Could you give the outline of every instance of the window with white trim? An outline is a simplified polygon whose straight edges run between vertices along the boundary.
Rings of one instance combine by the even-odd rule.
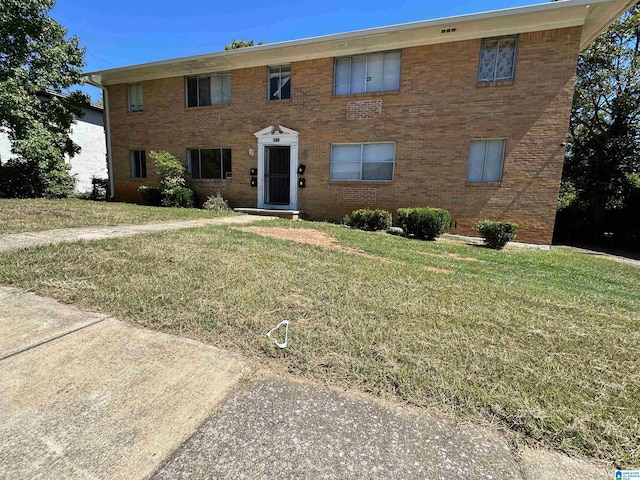
[[[193,77],[187,77],[186,81],[187,97],[187,107],[193,107],[215,105],[227,105],[231,103],[231,73],[220,73]]]
[[[188,169],[190,176],[194,179],[222,179],[231,178],[232,165],[231,160],[231,149],[225,148],[217,148],[213,149],[188,149]]]
[[[516,56],[517,37],[513,36],[512,37],[488,38],[482,40],[478,72],[478,82],[483,82],[504,81],[513,80],[514,76]]]
[[[331,163],[330,176],[331,180],[356,181],[392,181],[394,175],[395,153],[395,143],[391,142],[383,143],[341,144],[331,144]]]
[[[128,112],[139,112],[143,111],[143,95],[142,84],[132,84],[128,86]]]
[[[400,51],[387,52],[336,58],[334,70],[334,95],[356,93],[390,91],[399,90],[400,84],[400,75],[401,55]]]
[[[497,140],[488,140],[472,141],[470,145],[467,181],[471,183],[483,183],[500,182],[502,178],[506,141],[502,139]]]
[[[146,178],[146,155],[144,150],[130,150],[131,176],[133,178]]]
[[[291,99],[291,65],[283,65],[281,66],[275,66],[269,67],[269,100]]]

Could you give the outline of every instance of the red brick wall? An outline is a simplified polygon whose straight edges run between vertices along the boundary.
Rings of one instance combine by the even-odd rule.
[[[184,76],[143,82],[144,113],[127,113],[126,85],[109,86],[115,192],[117,200],[138,201],[137,185],[154,183],[152,164],[148,158],[149,179],[143,181],[130,179],[129,149],[167,150],[186,162],[186,148],[232,147],[233,178],[225,180],[201,180],[196,183],[202,196],[219,191],[236,206],[257,206],[257,189],[250,187],[249,169],[257,167],[257,142],[252,133],[277,123],[300,132],[299,162],[306,165],[306,188],[299,190],[299,206],[306,218],[338,220],[356,207],[386,208],[394,213],[398,207],[432,206],[449,208],[454,220],[450,232],[475,236],[474,223],[480,219],[509,219],[519,223],[518,241],[547,244],[551,242],[559,185],[572,98],[580,32],[578,27],[519,35],[515,80],[498,85],[478,86],[476,82],[480,39],[403,49],[400,91],[392,92],[332,96],[333,58],[292,63],[292,94],[290,100],[268,101],[266,66],[232,71],[232,105],[185,108]],[[329,181],[331,143],[396,141],[395,179],[387,183]],[[501,184],[467,184],[468,147],[472,139],[506,138],[506,156]]]

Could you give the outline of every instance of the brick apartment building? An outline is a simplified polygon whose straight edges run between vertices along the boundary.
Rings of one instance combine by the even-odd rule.
[[[166,150],[185,162],[201,199],[218,191],[236,207],[300,210],[307,219],[338,220],[353,209],[367,207],[396,211],[399,207],[422,206],[446,207],[453,215],[450,232],[473,236],[479,219],[508,219],[519,223],[519,241],[549,245],[552,237],[578,54],[631,4],[628,0],[568,0],[525,7],[414,23],[254,47],[88,73],[88,82],[104,88],[109,167],[113,199],[140,202],[138,186],[156,183],[148,151]]]

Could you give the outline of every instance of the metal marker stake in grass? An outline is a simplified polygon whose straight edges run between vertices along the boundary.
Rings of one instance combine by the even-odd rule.
[[[269,331],[266,335],[273,340],[276,345],[283,350],[287,346],[288,342],[288,334],[289,320],[284,320],[275,327]],[[285,327],[285,337],[284,342],[280,343],[277,339],[272,336],[272,333],[276,331],[283,326]]]

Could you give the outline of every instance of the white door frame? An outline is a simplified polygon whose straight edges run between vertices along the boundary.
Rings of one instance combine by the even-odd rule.
[[[297,210],[298,200],[297,175],[298,163],[298,139],[299,133],[291,129],[279,125],[277,126],[270,126],[253,134],[258,138],[258,178],[257,176],[258,197],[257,202],[258,208],[274,209]],[[265,161],[266,160],[265,149],[268,146],[290,146],[290,203],[287,205],[272,205],[265,203],[265,195],[266,187],[264,177],[266,168]]]

